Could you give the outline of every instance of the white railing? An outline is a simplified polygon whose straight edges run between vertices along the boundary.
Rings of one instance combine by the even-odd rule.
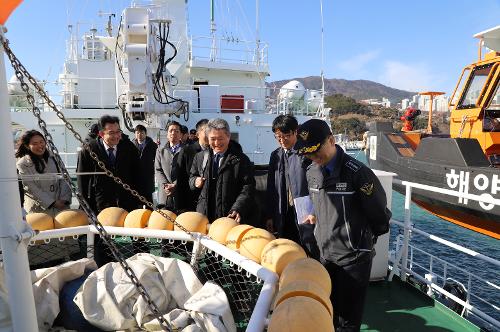
[[[189,59],[192,60],[201,59],[199,60],[221,63],[250,64],[253,65],[267,65],[268,61],[268,45],[265,43],[260,43],[258,44],[254,41],[239,40],[232,38],[214,38],[207,36],[192,36],[190,42],[190,50]]]
[[[243,276],[250,275],[256,277],[259,282],[262,282],[262,287],[255,306],[250,318],[246,331],[257,332],[263,331],[268,323],[267,319],[272,301],[277,287],[278,277],[275,273],[204,235],[197,233],[191,233],[191,235],[181,231],[168,231],[148,229],[116,227],[104,226],[107,232],[113,238],[117,236],[126,236],[130,237],[134,240],[143,239],[150,241],[154,239],[158,241],[162,240],[190,242],[193,242],[192,252],[190,262],[192,266],[196,265],[204,250],[214,254],[214,256],[226,261],[232,266],[236,265],[238,270]],[[42,241],[47,244],[53,241],[65,241],[65,238],[70,237],[77,238],[83,235],[87,235],[87,257],[93,257],[94,237],[98,232],[94,226],[81,226],[68,228],[43,231],[39,233],[30,239],[30,246],[35,246]]]
[[[486,287],[490,287],[492,291],[500,293],[500,286],[493,281],[487,280],[463,268],[442,259],[415,246],[410,244],[412,234],[418,234],[429,240],[436,242],[447,247],[465,254],[478,260],[478,264],[489,263],[498,271],[500,267],[500,261],[480,253],[447,240],[420,230],[414,227],[411,222],[411,204],[412,188],[414,188],[473,200],[490,204],[500,205],[500,200],[491,197],[487,197],[440,188],[406,181],[394,180],[395,183],[405,186],[406,189],[405,200],[404,223],[396,220],[391,220],[391,224],[401,227],[404,231],[403,236],[398,238],[394,255],[390,259],[392,271],[389,276],[390,281],[396,273],[399,273],[401,280],[406,281],[408,276],[411,275],[421,282],[427,285],[430,291],[436,291],[460,305],[464,308],[463,314],[466,312],[474,315],[497,329],[500,329],[500,322],[470,303],[472,298],[491,308],[494,312],[500,310],[499,305],[488,301],[473,293],[472,288],[473,282],[480,282]],[[449,271],[451,268],[461,272],[467,276],[467,297],[465,301],[452,294],[443,288],[449,276]],[[443,275],[439,276],[443,281],[441,285],[434,281],[432,277],[437,277],[434,267],[436,262],[443,264]],[[416,261],[413,258],[415,251],[429,258],[429,268]],[[413,269],[413,265],[431,274],[431,280],[420,274]]]

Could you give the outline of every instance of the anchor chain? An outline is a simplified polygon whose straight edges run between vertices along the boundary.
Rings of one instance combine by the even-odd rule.
[[[61,171],[63,178],[68,184],[83,209],[90,218],[91,222],[116,259],[147,304],[149,308],[159,322],[162,329],[166,331],[173,331],[170,323],[164,318],[159,309],[153,301],[145,288],[141,283],[134,272],[127,263],[123,255],[119,250],[114,242],[103,226],[98,220],[94,212],[90,207],[73,182],[61,157],[50,133],[47,129],[46,122],[42,119],[40,110],[36,104],[35,98],[31,93],[28,85],[24,80],[26,77],[36,91],[63,122],[66,127],[82,145],[84,149],[88,151],[92,159],[94,159],[107,176],[111,178],[124,189],[143,203],[150,208],[153,209],[182,230],[194,238],[193,234],[165,213],[159,209],[154,209],[153,204],[126,183],[112,173],[91,149],[89,144],[83,140],[81,136],[49,97],[45,91],[40,87],[38,83],[17,58],[10,48],[9,41],[0,34],[0,41],[15,71],[15,74],[19,81],[22,89],[26,94],[27,101],[32,107],[32,111],[37,120],[55,160]]]

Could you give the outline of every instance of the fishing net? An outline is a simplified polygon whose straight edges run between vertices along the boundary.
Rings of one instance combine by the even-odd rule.
[[[148,253],[158,256],[178,259],[190,263],[199,280],[203,283],[213,281],[223,288],[230,304],[231,309],[238,331],[245,331],[263,286],[263,281],[242,267],[232,262],[219,253],[200,244],[199,250],[194,249],[193,241],[171,239],[165,238],[148,238],[133,236],[114,235],[110,232],[111,237],[125,259],[131,257],[138,253]],[[87,238],[92,234],[85,234],[66,237],[56,237],[43,240],[31,241],[28,251],[31,269],[44,268],[58,265],[65,262],[85,257],[93,257],[102,264],[115,261],[107,245],[100,243],[97,236],[93,245],[87,245]],[[100,258],[94,257],[97,253]]]

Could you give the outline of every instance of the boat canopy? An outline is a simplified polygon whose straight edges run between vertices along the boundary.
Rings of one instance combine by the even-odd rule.
[[[495,27],[476,34],[475,33],[474,38],[482,39],[484,43],[484,46],[496,52],[500,52],[500,25]]]

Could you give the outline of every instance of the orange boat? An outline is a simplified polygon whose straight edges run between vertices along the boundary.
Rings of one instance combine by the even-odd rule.
[[[500,238],[500,94],[499,87],[500,75],[500,25],[473,36],[479,39],[479,60],[465,67],[450,100],[450,135],[432,135],[432,98],[442,92],[424,92],[420,94],[430,96],[429,124],[425,132],[414,131],[394,132],[391,124],[378,122],[369,124],[368,145],[368,161],[371,167],[396,173],[401,180],[415,182],[456,191],[462,194],[473,194],[489,199],[489,202],[479,202],[470,200],[465,196],[458,197],[414,189],[413,198],[414,202],[437,216],[459,225],[496,238]],[[395,190],[404,191],[403,185],[395,185]],[[491,50],[482,56],[484,46]]]

